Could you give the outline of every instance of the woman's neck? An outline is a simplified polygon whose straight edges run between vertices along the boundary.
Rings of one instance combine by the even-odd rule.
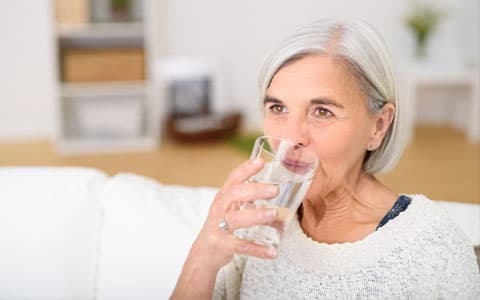
[[[355,182],[322,196],[310,196],[305,199],[302,206],[301,217],[301,225],[307,235],[320,242],[332,243],[353,242],[362,239],[367,235],[374,231],[380,221],[393,205],[397,197],[394,193],[379,182],[373,176],[366,174],[361,174]]]

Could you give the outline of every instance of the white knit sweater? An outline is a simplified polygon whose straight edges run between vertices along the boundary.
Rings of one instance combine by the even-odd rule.
[[[407,209],[375,232],[363,239],[354,243],[328,244],[315,242],[304,234],[299,223],[295,218],[284,234],[277,259],[273,260],[266,260],[250,257],[236,257],[218,273],[213,299],[420,299],[480,299],[480,276],[472,245],[441,208],[424,196],[416,195]]]

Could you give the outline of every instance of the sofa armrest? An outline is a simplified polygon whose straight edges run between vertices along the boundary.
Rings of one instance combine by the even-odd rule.
[[[94,299],[95,275],[100,224],[100,193],[107,176],[103,173],[94,169],[80,168],[18,167],[3,168],[0,172],[0,299]]]
[[[211,188],[196,188],[166,185],[162,185],[153,180],[130,174],[121,174],[114,177],[108,182],[102,195],[104,220],[103,224],[97,295],[97,300],[108,299],[168,299],[173,289],[189,250],[203,223],[216,190]]]

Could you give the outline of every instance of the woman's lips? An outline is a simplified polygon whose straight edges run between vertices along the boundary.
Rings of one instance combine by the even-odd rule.
[[[282,162],[284,166],[285,167],[289,170],[293,172],[302,174],[307,173],[311,168],[312,164],[313,163],[304,161],[291,159],[285,158]]]
[[[309,165],[310,163],[304,161],[289,159],[287,157],[284,161],[285,164],[297,167],[305,167]]]

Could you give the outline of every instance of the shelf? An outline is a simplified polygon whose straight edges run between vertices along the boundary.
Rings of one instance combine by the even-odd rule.
[[[401,93],[405,103],[405,137],[409,143],[413,138],[417,112],[416,111],[417,102],[422,100],[418,93],[420,89],[427,88],[441,90],[447,88],[454,88],[463,87],[468,89],[469,93],[466,99],[468,109],[463,119],[465,123],[461,124],[465,128],[468,139],[473,143],[478,143],[480,140],[480,96],[479,73],[479,69],[468,69],[457,66],[443,67],[433,64],[406,65],[401,69],[400,76],[400,83]]]
[[[111,18],[107,1],[94,1],[88,19],[93,20],[107,20],[100,22],[87,22],[83,24],[58,24],[53,27],[57,64],[57,85],[59,121],[57,141],[58,152],[65,155],[73,154],[151,150],[157,146],[158,139],[155,132],[156,124],[150,102],[157,97],[150,78],[149,67],[153,62],[152,40],[153,36],[152,28],[155,15],[151,7],[156,7],[155,1],[144,0],[142,1],[132,1],[131,21],[121,22],[109,21]]]
[[[147,136],[142,136],[138,137],[112,138],[109,139],[101,138],[64,138],[57,143],[57,150],[64,155],[104,153],[135,151],[140,151],[151,150],[157,147],[157,142],[155,138]]]
[[[65,83],[61,85],[60,94],[64,97],[84,97],[107,96],[113,96],[117,95],[124,96],[132,96],[145,95],[148,83],[144,81],[134,81],[130,82],[107,82],[85,83]]]
[[[430,63],[431,64],[406,64],[400,68],[400,75],[402,80],[420,82],[425,85],[468,85],[474,82],[478,82],[478,69],[468,69],[461,66],[442,66]]]
[[[111,23],[92,23],[68,25],[57,25],[57,32],[59,39],[67,39],[71,38],[80,39],[104,38],[108,39],[113,38],[142,38],[144,34],[144,26],[143,22],[113,22]]]

